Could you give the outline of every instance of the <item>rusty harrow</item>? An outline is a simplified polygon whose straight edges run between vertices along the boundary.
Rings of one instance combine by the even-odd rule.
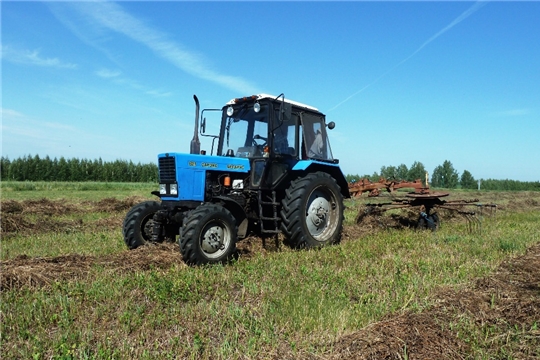
[[[434,231],[440,226],[440,219],[437,210],[442,209],[453,211],[463,216],[467,221],[469,231],[481,231],[482,221],[485,211],[489,211],[489,215],[493,215],[498,205],[492,204],[481,204],[478,199],[466,200],[443,200],[451,194],[444,192],[431,191],[428,187],[423,187],[422,183],[419,179],[413,182],[405,182],[387,181],[382,179],[377,183],[372,183],[368,181],[363,181],[358,183],[348,184],[352,197],[358,197],[364,192],[369,192],[368,196],[374,197],[379,195],[381,189],[386,188],[388,192],[394,193],[394,189],[401,188],[412,187],[416,191],[407,193],[404,198],[400,198],[394,197],[390,202],[372,203],[368,203],[365,208],[360,211],[355,222],[360,223],[367,215],[379,215],[386,211],[396,209],[411,208],[415,208],[419,210],[419,214],[417,228],[426,228]],[[474,211],[470,207],[475,207]]]

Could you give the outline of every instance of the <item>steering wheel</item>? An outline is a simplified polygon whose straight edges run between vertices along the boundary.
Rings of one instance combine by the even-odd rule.
[[[257,134],[253,136],[253,145],[257,147],[262,147],[266,146],[267,142],[267,138],[265,138]],[[262,140],[265,141],[261,144],[258,144],[255,140]]]

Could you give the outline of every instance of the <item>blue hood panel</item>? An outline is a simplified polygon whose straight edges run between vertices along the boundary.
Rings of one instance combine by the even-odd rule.
[[[177,180],[179,191],[178,197],[170,196],[162,196],[162,200],[179,200],[204,201],[206,177],[206,171],[214,171],[234,173],[248,173],[250,169],[250,164],[248,158],[229,157],[179,153],[164,153],[158,155],[158,158],[171,157],[175,157],[176,182]]]

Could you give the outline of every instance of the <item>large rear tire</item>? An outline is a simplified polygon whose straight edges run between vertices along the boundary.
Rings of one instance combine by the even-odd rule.
[[[156,212],[161,209],[160,203],[153,201],[146,201],[132,207],[127,214],[123,223],[123,232],[124,240],[129,249],[134,249],[145,244],[146,242],[150,242],[152,238],[153,224],[153,217]]]
[[[340,242],[344,216],[343,198],[337,182],[329,174],[322,172],[314,172],[292,182],[282,202],[281,216],[282,220],[282,231],[287,239],[286,243],[293,248],[309,248],[320,247]]]
[[[236,248],[237,234],[237,227],[235,219],[229,211],[221,205],[213,204],[203,204],[191,212],[185,220],[180,232],[179,245],[184,261],[189,265],[197,265],[230,262],[237,254]]]

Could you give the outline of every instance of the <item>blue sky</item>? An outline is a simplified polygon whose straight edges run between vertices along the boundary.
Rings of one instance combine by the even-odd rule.
[[[345,174],[371,174],[384,166],[422,162],[429,172],[448,159],[460,175],[466,169],[476,178],[511,179],[526,181],[540,181],[540,2],[459,1],[453,2],[306,2],[35,2],[1,1],[2,64],[2,155],[13,159],[25,155],[112,160],[119,159],[154,163],[159,152],[188,152],[194,124],[193,93],[199,97],[202,108],[220,108],[231,98],[259,93],[278,94],[319,108],[337,127],[330,132],[332,149]],[[211,148],[203,138],[202,148]]]

